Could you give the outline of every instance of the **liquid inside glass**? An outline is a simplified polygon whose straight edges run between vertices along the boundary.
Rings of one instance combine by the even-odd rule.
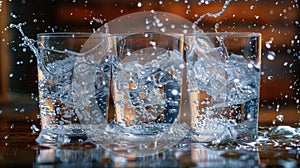
[[[260,77],[260,66],[256,59],[260,59],[257,39],[250,40],[239,46],[235,42],[225,43],[219,38],[228,38],[230,42],[236,40],[238,44],[243,40],[245,41],[244,37],[224,37],[219,34],[212,35],[203,33],[200,38],[196,36],[192,38],[193,43],[189,46],[191,49],[188,56],[189,64],[188,73],[189,97],[191,109],[192,135],[198,141],[205,142],[230,140],[253,141],[257,136],[258,112]],[[214,39],[216,40],[216,44],[213,44]]]

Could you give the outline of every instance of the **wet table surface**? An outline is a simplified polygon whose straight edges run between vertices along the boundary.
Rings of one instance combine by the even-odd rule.
[[[108,151],[91,142],[87,142],[66,144],[55,148],[41,145],[38,145],[35,140],[40,132],[35,132],[30,128],[34,125],[38,126],[38,119],[36,119],[36,113],[28,113],[24,112],[21,114],[11,111],[2,108],[2,113],[0,116],[1,133],[0,134],[0,167],[19,167],[23,166],[34,167],[300,167],[300,132],[299,128],[295,129],[284,129],[280,132],[280,128],[264,127],[259,127],[259,134],[261,138],[257,141],[249,144],[243,144],[229,143],[216,145],[212,144],[201,144],[188,141],[183,142],[173,148],[158,154],[145,157],[137,157],[133,155],[122,155]],[[275,130],[276,134],[269,134]],[[17,114],[19,119],[14,119]],[[295,131],[293,134],[289,130]],[[263,137],[269,135],[267,139]]]
[[[93,143],[89,142],[67,144],[56,148],[52,148],[45,146],[41,146],[35,143],[36,134],[32,134],[32,132],[25,132],[21,131],[15,132],[2,132],[0,143],[0,167],[19,166],[42,167],[102,167],[270,167],[274,166],[291,167],[295,167],[300,166],[300,142],[297,147],[291,147],[290,144],[281,142],[281,143],[268,142],[263,145],[255,145],[251,148],[240,145],[233,144],[229,145],[219,146],[210,145],[206,146],[202,144],[192,143],[183,143],[167,151],[158,154],[145,157],[136,157],[132,155],[125,156],[110,152]]]

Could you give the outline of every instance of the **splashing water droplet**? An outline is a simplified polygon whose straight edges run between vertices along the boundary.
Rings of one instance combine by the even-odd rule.
[[[12,73],[10,74],[9,75],[10,78],[14,77],[14,74]]]
[[[140,7],[138,8],[142,7],[142,3],[140,2],[138,2],[137,5],[137,7]]]
[[[276,118],[278,121],[283,122],[284,118],[284,116],[282,115],[277,115]]]
[[[15,13],[10,13],[10,16],[15,19],[17,18],[17,15],[13,14]]]
[[[280,108],[280,107],[279,103],[276,107],[276,112],[278,112]]]
[[[270,40],[265,43],[265,44],[267,48],[271,48],[271,46],[273,42],[274,38],[271,38]]]
[[[272,80],[273,78],[274,77],[270,75],[269,77],[268,75],[268,80]]]
[[[201,16],[193,23],[193,28],[195,32],[197,30],[195,30],[197,25],[202,21],[204,17],[209,16],[207,17],[212,17],[216,18],[223,14],[232,0],[226,0],[220,12],[216,13],[212,14],[214,13],[207,13]]]
[[[215,30],[218,30],[220,25],[218,24],[220,23],[216,23],[214,27],[215,27]]]
[[[10,129],[13,129],[14,128],[14,124],[11,124]]]
[[[20,110],[21,113],[25,112],[25,110],[26,109],[22,108]]]
[[[31,128],[33,132],[37,132],[40,131],[39,128],[35,127],[37,126],[33,124],[31,127]]]
[[[267,58],[271,61],[275,60],[275,54],[276,56],[275,52],[271,51],[269,51],[267,55]]]

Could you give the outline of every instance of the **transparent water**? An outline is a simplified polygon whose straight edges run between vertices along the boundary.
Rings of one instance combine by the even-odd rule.
[[[37,57],[40,59],[46,59],[41,61],[43,64],[38,67],[39,83],[38,82],[40,110],[42,130],[41,136],[36,140],[41,143],[67,143],[74,139],[83,140],[87,139],[87,136],[81,125],[85,123],[94,123],[104,121],[102,115],[106,110],[109,103],[106,97],[109,93],[108,83],[110,67],[106,57],[97,64],[87,64],[87,62],[82,60],[82,56],[81,54],[69,51],[60,51],[48,49],[40,49],[39,51],[42,55]],[[95,112],[82,108],[87,106],[92,109],[89,105],[92,101],[98,107],[92,110],[98,110],[101,115],[95,115]],[[86,97],[82,97],[83,93]],[[91,118],[95,118],[92,121]]]
[[[200,56],[193,62],[189,62],[188,74],[189,96],[192,114],[192,131],[194,139],[202,142],[211,141],[220,142],[230,140],[238,140],[253,141],[257,136],[258,108],[258,102],[260,82],[260,70],[255,66],[254,62],[247,60],[241,55],[237,55],[233,53],[227,53],[226,46],[216,47],[204,40],[195,39],[191,54],[187,58],[193,60],[194,58],[193,52],[195,52]]]
[[[151,52],[145,50],[140,54],[134,55],[134,53],[129,57],[128,63],[126,59],[121,62],[113,62],[116,66],[113,70],[112,80],[113,94],[112,94],[115,104],[115,115],[116,120],[115,123],[125,128],[134,134],[151,134],[160,132],[158,128],[165,124],[167,127],[174,122],[179,113],[181,101],[181,95],[183,55],[177,51],[167,51],[161,55],[155,55],[151,56]]]

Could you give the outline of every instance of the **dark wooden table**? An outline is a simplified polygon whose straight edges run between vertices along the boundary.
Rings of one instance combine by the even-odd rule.
[[[214,145],[185,142],[169,150],[159,154],[145,157],[125,156],[110,152],[91,142],[75,143],[63,145],[59,147],[53,148],[39,145],[34,141],[40,132],[35,132],[30,128],[33,126],[39,127],[39,121],[36,116],[38,110],[37,106],[22,104],[23,109],[17,105],[11,105],[8,107],[2,107],[0,117],[0,167],[19,167],[23,166],[30,167],[276,167],[300,167],[300,136],[296,135],[289,139],[284,136],[274,136],[266,140],[261,139],[261,143],[255,142],[251,144],[226,144]],[[260,127],[259,131],[261,136],[271,131],[271,127]]]

